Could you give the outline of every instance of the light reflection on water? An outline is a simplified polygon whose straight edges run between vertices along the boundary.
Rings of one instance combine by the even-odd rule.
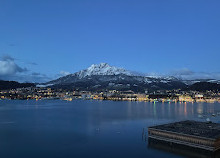
[[[50,158],[63,157],[126,157],[180,157],[180,155],[156,150],[151,148],[147,148],[146,142],[142,140],[143,127],[146,131],[148,126],[182,120],[191,119],[205,121],[208,116],[213,122],[220,122],[220,116],[213,117],[212,114],[220,111],[220,104],[196,103],[176,103],[144,102],[97,101],[83,100],[75,100],[71,102],[56,100],[27,101],[5,100],[0,101],[0,157],[8,158],[33,157],[31,158],[44,157]],[[198,118],[199,114],[205,117]]]

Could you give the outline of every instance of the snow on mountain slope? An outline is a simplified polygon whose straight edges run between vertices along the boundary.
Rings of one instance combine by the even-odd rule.
[[[118,68],[114,66],[111,66],[106,63],[102,63],[98,64],[93,64],[88,68],[72,74],[67,75],[43,84],[45,86],[52,85],[49,87],[69,89],[88,90],[94,91],[101,90],[113,89],[122,90],[131,90],[139,92],[144,92],[147,90],[159,90],[180,89],[185,88],[190,85],[196,82],[206,81],[213,82],[219,82],[215,80],[184,80],[171,76],[163,76],[155,75],[151,76],[142,74],[135,73],[131,71],[126,70],[122,68]]]
[[[98,75],[117,75],[122,74],[130,76],[132,76],[132,73],[122,68],[118,68],[113,66],[111,66],[106,63],[102,63],[98,64],[93,64],[88,68],[84,70],[82,70],[74,74],[76,75],[80,78],[83,78],[87,76]]]
[[[52,88],[53,87],[60,88],[74,88],[84,90],[110,89],[127,90],[131,89],[135,91],[140,91],[144,92],[147,89],[177,89],[181,88],[185,86],[182,82],[177,79],[173,77],[161,77],[157,76],[151,77],[142,75],[138,75],[124,69],[111,66],[106,63],[102,63],[100,64],[94,64],[92,65],[88,68],[72,74],[67,75],[51,81],[44,84],[53,84]]]
[[[122,68],[120,68],[113,66],[108,65],[110,64],[105,63],[102,63],[98,64],[93,64],[88,68],[80,71],[73,74],[67,75],[65,76],[49,82],[46,84],[61,84],[78,82],[79,81],[91,79],[91,77],[97,76],[101,76],[99,78],[99,80],[105,81],[114,80],[132,80],[136,82],[141,82],[149,84],[158,82],[157,83],[161,82],[162,83],[167,84],[172,81],[177,81],[179,80],[174,77],[170,76],[166,77],[158,76],[147,76],[137,75],[129,71]],[[117,77],[113,77],[117,75],[120,75]]]

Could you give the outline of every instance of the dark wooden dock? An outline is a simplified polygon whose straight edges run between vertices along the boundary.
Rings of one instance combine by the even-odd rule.
[[[148,128],[148,135],[149,139],[153,139],[155,140],[167,142],[171,144],[178,144],[201,149],[211,151],[217,151],[220,147],[220,124],[216,123],[205,122],[201,122],[188,120],[184,121],[167,124],[160,125],[154,126]]]

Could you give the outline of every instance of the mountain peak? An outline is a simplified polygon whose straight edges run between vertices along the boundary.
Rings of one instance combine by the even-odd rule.
[[[101,68],[112,67],[107,63],[102,63],[98,64],[92,64],[88,69]]]
[[[120,68],[113,66],[108,65],[110,64],[105,63],[102,63],[98,64],[93,64],[88,68],[84,70],[80,70],[82,71],[76,73],[76,75],[80,77],[81,78],[88,76],[97,75],[120,75],[118,74],[132,75],[132,73],[122,68]]]

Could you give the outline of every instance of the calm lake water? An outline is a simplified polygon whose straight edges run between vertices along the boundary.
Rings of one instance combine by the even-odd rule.
[[[203,103],[160,103],[138,102],[103,101],[77,100],[70,102],[58,100],[43,100],[39,101],[13,100],[0,100],[0,157],[3,158],[93,158],[111,158],[124,157],[129,158],[164,157],[170,158],[183,157],[180,155],[148,147],[148,143],[143,134],[143,128],[147,129],[148,126],[189,119],[204,121],[208,116],[212,122],[220,122],[220,116],[213,117],[212,114],[220,111],[220,103],[213,104]],[[203,118],[198,118],[199,113],[206,116]]]

